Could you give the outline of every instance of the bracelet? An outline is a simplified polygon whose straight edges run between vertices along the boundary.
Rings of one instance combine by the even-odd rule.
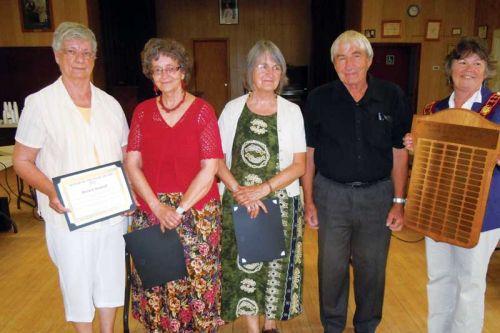
[[[273,191],[272,185],[271,185],[269,181],[266,181],[265,183],[269,188],[270,189],[270,193],[274,192]]]
[[[394,202],[392,203],[401,204],[405,204],[407,200],[405,199],[407,198],[395,197],[394,197],[392,201]]]

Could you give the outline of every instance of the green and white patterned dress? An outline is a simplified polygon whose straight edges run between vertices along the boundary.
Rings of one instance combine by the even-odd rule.
[[[226,191],[223,196],[223,228],[221,245],[222,249],[222,267],[223,271],[222,286],[222,318],[227,321],[232,321],[242,315],[252,315],[265,314],[267,319],[286,320],[291,319],[302,312],[303,246],[303,210],[299,197],[288,197],[286,191],[282,189],[270,194],[279,200],[286,247],[286,254],[284,258],[268,262],[245,265],[239,265],[231,208],[234,202],[230,193]],[[238,121],[232,149],[232,163],[231,171],[240,185],[252,185],[261,183],[271,178],[279,172],[277,114],[263,116],[252,113],[246,105]]]

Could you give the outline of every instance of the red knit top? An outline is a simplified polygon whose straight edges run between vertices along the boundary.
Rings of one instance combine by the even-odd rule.
[[[142,170],[154,193],[167,193],[178,192],[185,193],[190,184],[201,168],[201,159],[216,159],[223,158],[220,135],[216,117],[212,106],[202,99],[196,98],[186,111],[180,120],[172,127],[163,120],[154,98],[140,103],[134,111],[128,141],[127,151],[140,151],[142,159]],[[201,209],[209,201],[213,199],[220,200],[215,178],[208,193],[195,204],[194,208]],[[138,196],[139,209],[151,213],[149,206]]]

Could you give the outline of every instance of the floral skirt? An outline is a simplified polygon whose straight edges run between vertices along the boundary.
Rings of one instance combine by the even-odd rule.
[[[225,324],[220,318],[221,275],[220,252],[221,224],[221,203],[214,200],[206,204],[202,210],[191,209],[185,214],[181,224],[176,229],[183,245],[188,277],[148,289],[143,288],[139,277],[133,265],[131,275],[132,305],[133,317],[141,322],[149,332],[216,332],[218,326]],[[132,226],[133,230],[142,229],[158,223],[155,216],[138,210],[134,215]],[[182,197],[180,193],[161,193],[158,197],[162,203],[175,207]]]

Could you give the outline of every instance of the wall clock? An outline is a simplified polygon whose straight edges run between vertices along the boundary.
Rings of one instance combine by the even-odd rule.
[[[407,11],[408,16],[412,17],[416,17],[419,14],[420,10],[419,6],[415,4],[413,4],[408,6]]]

